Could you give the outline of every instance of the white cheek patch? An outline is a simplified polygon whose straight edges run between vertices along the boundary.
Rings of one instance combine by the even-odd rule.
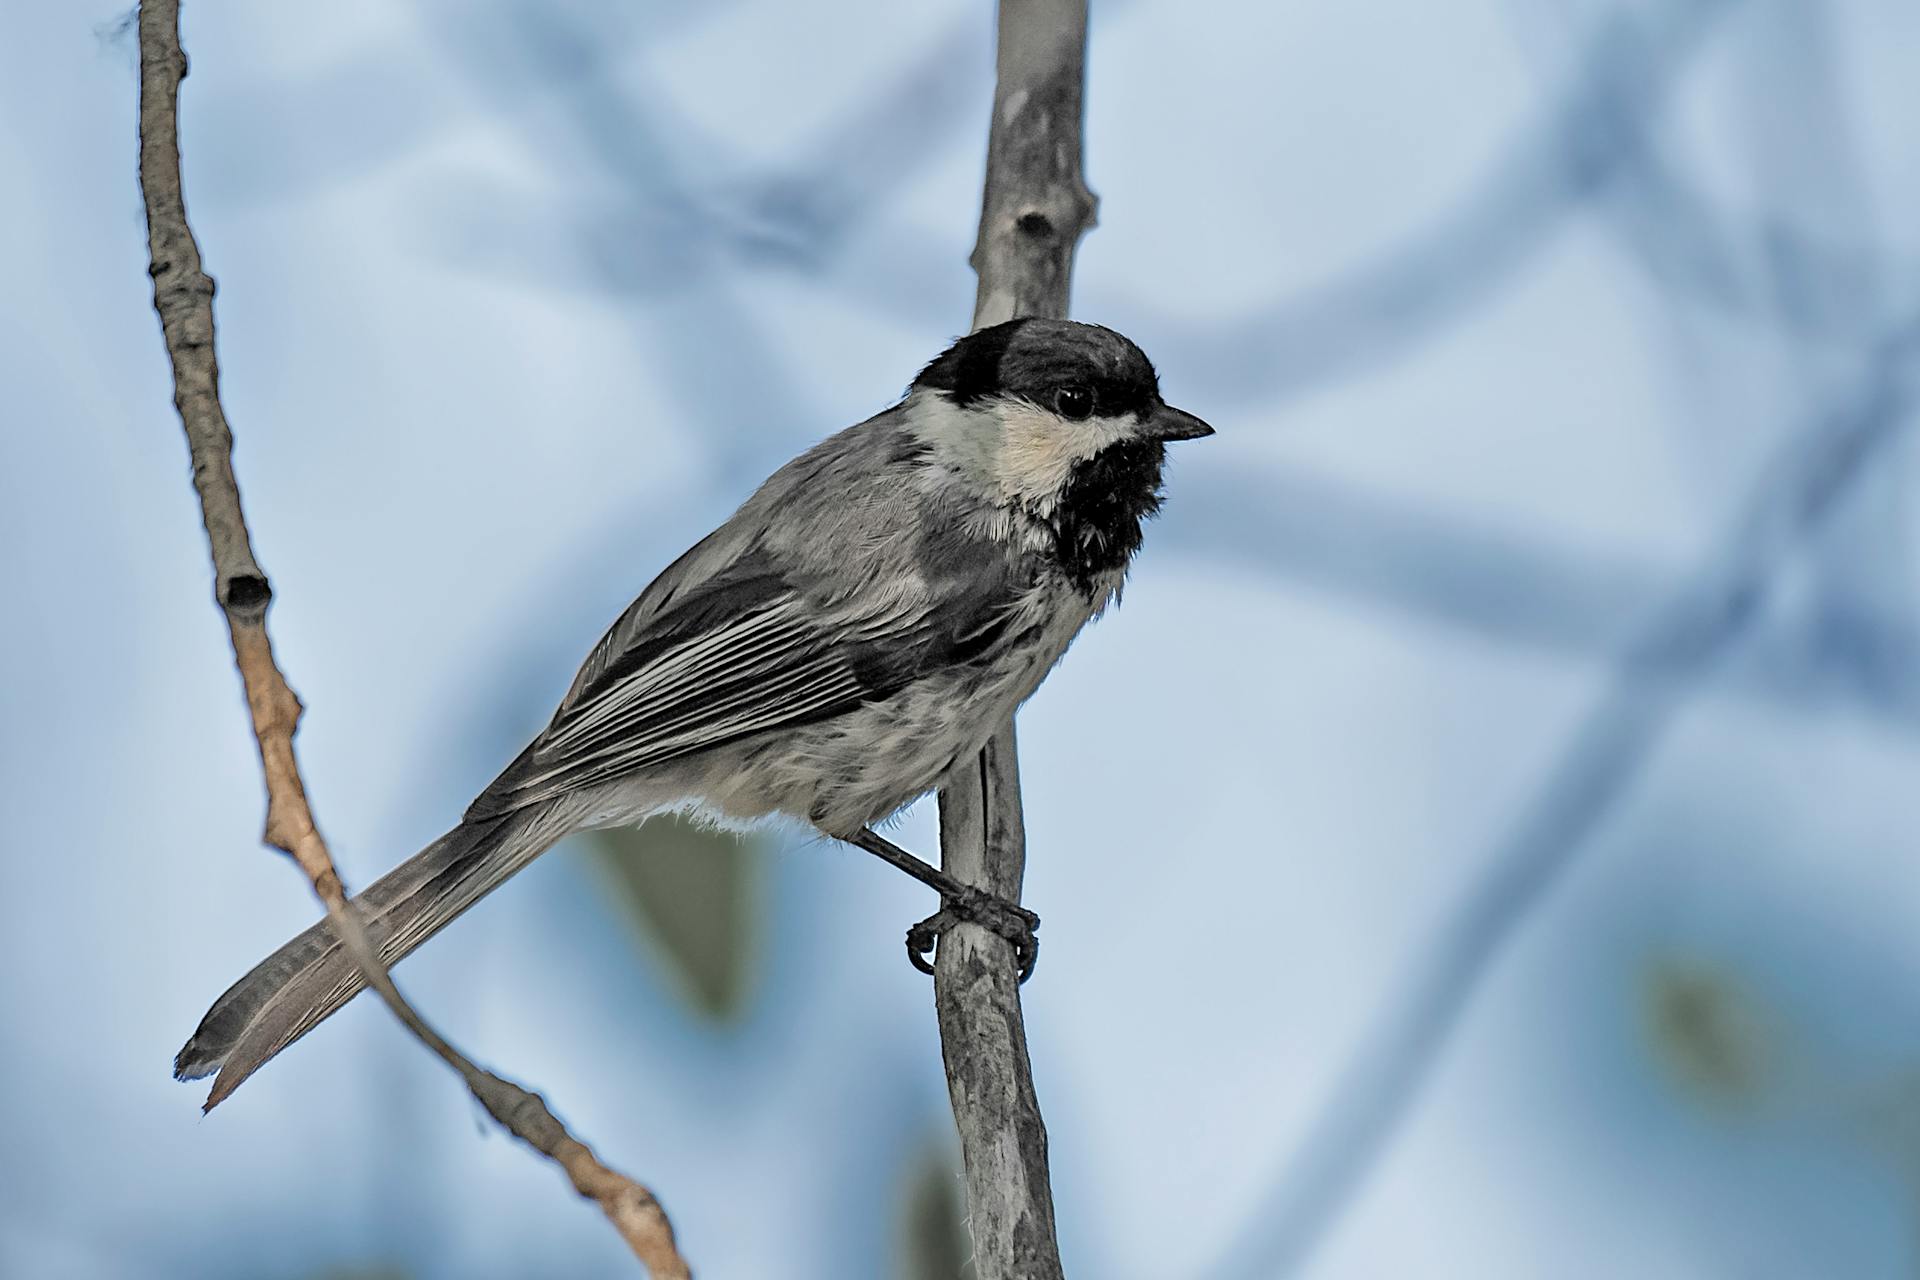
[[[1093,457],[1111,445],[1136,436],[1140,426],[1132,416],[1096,417],[1074,422],[1024,400],[1005,398],[961,410],[937,397],[906,402],[906,423],[915,436],[930,447],[939,464],[918,471],[923,486],[959,485],[996,505],[1015,503],[1040,516],[1049,514],[1076,464]]]
[[[994,474],[1005,497],[1033,504],[1050,505],[1064,487],[1073,467],[1136,433],[1139,427],[1133,417],[1092,417],[1074,422],[1028,402],[1008,400],[995,407],[1002,426],[1000,447],[994,460]]]
[[[911,435],[929,452],[933,463],[914,470],[919,486],[933,497],[950,484],[982,497],[998,497],[993,479],[1001,434],[988,414],[957,408],[940,397],[915,390],[903,405],[904,422]]]

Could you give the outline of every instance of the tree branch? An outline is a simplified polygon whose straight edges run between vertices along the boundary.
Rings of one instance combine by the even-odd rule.
[[[1094,220],[1095,200],[1082,181],[1080,136],[1087,8],[1085,0],[1002,0],[999,10],[997,77],[979,236],[971,260],[979,279],[974,322],[976,329],[1024,315],[1066,316],[1073,256],[1079,239]],[[935,999],[950,1095],[962,1147],[976,1265],[981,1280],[1061,1277],[1048,1170],[1046,1133],[1034,1090],[1011,943],[976,925],[960,925],[943,936],[936,964]],[[939,795],[942,865],[953,876],[1017,902],[1024,872],[1025,848],[1014,727],[1009,720],[978,757],[957,768]]]
[[[473,1095],[504,1128],[561,1166],[580,1194],[596,1202],[656,1280],[683,1280],[690,1275],[663,1209],[649,1190],[603,1164],[557,1120],[538,1095],[477,1067],[429,1026],[397,990],[349,903],[307,801],[292,742],[303,707],[277,667],[265,621],[272,590],[253,553],[231,457],[233,441],[219,397],[212,303],[214,283],[204,271],[184,206],[177,128],[178,91],[188,66],[179,35],[178,0],[143,0],[139,10],[140,96],[140,182],[146,206],[154,297],[173,371],[175,402],[186,434],[215,572],[215,595],[227,621],[259,748],[268,798],[264,840],[292,857],[309,879],[335,933],[370,985],[414,1036],[459,1074]]]

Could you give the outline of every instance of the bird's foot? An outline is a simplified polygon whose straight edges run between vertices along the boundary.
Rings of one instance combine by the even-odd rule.
[[[1003,897],[972,885],[961,885],[958,893],[943,895],[941,910],[907,930],[906,945],[910,960],[917,969],[930,975],[935,971],[931,962],[939,938],[956,923],[976,923],[999,935],[1013,945],[1020,982],[1024,983],[1032,974],[1037,963],[1039,916]]]

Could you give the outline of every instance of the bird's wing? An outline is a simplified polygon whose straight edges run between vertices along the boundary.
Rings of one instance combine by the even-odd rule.
[[[740,578],[736,563],[748,549],[750,536],[731,520],[684,553],[649,584],[612,625],[585,659],[561,704],[561,713],[599,682],[607,668],[643,639],[649,628],[658,628],[661,615],[712,584],[714,577]]]
[[[928,514],[902,502],[897,475],[872,467],[872,459],[894,457],[911,446],[898,406],[835,435],[785,464],[725,523],[686,552],[646,587],[589,654],[561,706],[562,713],[600,682],[603,672],[659,628],[664,614],[681,611],[696,597],[721,595],[750,576],[773,574],[764,542],[769,526],[777,522],[799,532],[786,560],[816,558],[818,568],[832,568],[842,560],[849,534],[871,550],[876,526],[895,528],[897,545],[906,545],[908,526],[924,533]],[[961,556],[971,566],[979,557]]]
[[[473,803],[469,818],[495,816],[756,734],[827,719],[897,692],[929,669],[979,656],[1003,637],[1008,616],[1009,593],[977,572],[960,579],[947,575],[922,591],[872,594],[872,600],[825,600],[763,557],[749,554],[639,620],[625,614],[596,649],[546,731]]]

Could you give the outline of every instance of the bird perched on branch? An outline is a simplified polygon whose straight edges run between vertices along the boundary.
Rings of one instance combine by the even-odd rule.
[[[458,825],[353,899],[386,961],[401,959],[569,832],[638,822],[658,812],[695,806],[732,822],[786,813],[881,856],[941,891],[942,910],[908,934],[916,964],[952,920],[974,919],[1013,939],[1023,976],[1031,970],[1038,918],[1014,904],[951,879],[871,830],[976,752],[1035,689],[1084,625],[1115,599],[1147,519],[1159,509],[1166,442],[1212,435],[1208,424],[1163,402],[1152,363],[1130,340],[1104,327],[1022,318],[965,336],[919,372],[901,403],[826,440],[778,470],[730,519],[659,574],[592,650],[548,726],[473,802]],[[358,970],[322,921],[289,942],[220,996],[174,1063],[181,1080],[218,1072],[208,1107],[362,989]]]

